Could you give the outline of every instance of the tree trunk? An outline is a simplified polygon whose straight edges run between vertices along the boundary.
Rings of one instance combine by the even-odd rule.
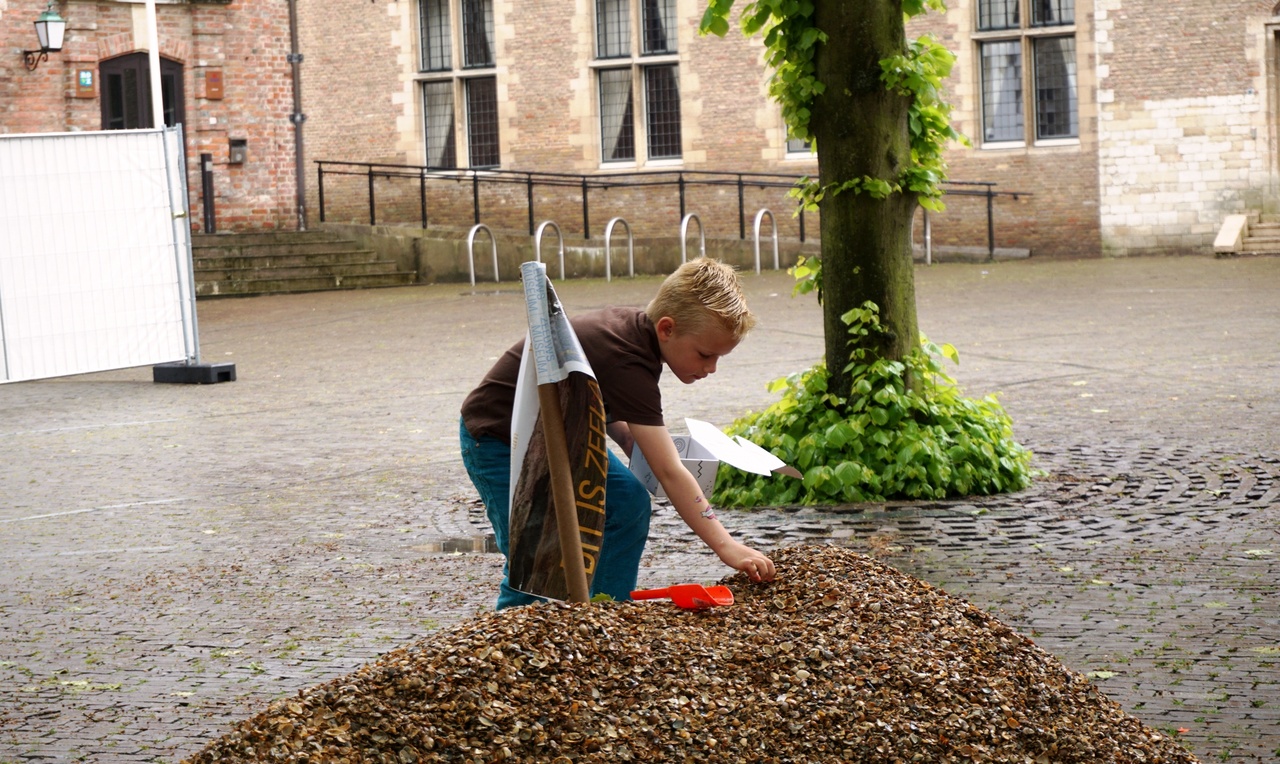
[[[882,81],[879,60],[906,52],[904,17],[900,0],[815,0],[815,25],[830,37],[815,55],[816,77],[827,87],[814,106],[809,127],[816,141],[822,186],[863,177],[895,182],[911,158],[908,128],[909,98],[888,91]],[[847,329],[840,316],[870,300],[879,307],[884,336],[869,338],[868,347],[873,357],[900,360],[918,345],[911,230],[917,199],[910,193],[894,193],[884,200],[851,191],[833,195],[829,192],[820,203],[825,346],[831,391],[847,398],[851,382],[844,370],[850,355]]]

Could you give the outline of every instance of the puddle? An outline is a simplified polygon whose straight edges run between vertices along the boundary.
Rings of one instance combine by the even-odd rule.
[[[413,546],[413,550],[431,553],[499,553],[494,535],[491,533],[482,535],[451,538]]]

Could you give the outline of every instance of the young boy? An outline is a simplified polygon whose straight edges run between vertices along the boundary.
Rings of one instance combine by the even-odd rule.
[[[571,323],[597,379],[605,405],[608,434],[628,456],[638,446],[680,517],[727,565],[758,581],[772,581],[776,571],[769,557],[733,539],[719,521],[695,479],[682,464],[664,422],[659,381],[664,363],[680,381],[688,385],[715,372],[720,359],[731,352],[755,324],[734,269],[718,261],[699,257],[670,274],[646,309],[614,307],[571,317]],[[500,552],[508,556],[511,415],[523,341],[508,350],[463,402],[460,433],[463,462],[484,503]],[[628,600],[636,585],[639,563],[647,540],[651,510],[649,493],[627,467],[610,451],[606,490],[605,527],[591,594],[605,593],[618,601]],[[510,588],[505,567],[496,608],[535,603],[539,599]]]

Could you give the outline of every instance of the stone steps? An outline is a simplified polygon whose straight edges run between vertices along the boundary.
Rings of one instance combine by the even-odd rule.
[[[1242,251],[1250,253],[1269,253],[1280,252],[1280,222],[1253,222],[1249,224],[1247,234],[1243,241]]]
[[[197,297],[240,296],[411,285],[416,282],[416,272],[399,270],[394,260],[380,259],[374,251],[360,248],[353,242],[324,231],[233,234],[193,235],[192,249]]]

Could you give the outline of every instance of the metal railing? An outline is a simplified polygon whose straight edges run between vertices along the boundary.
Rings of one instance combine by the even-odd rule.
[[[652,171],[599,175],[501,170],[445,169],[414,165],[317,160],[319,221],[326,222],[326,178],[337,176],[358,176],[366,179],[366,201],[369,225],[378,225],[378,208],[375,181],[379,179],[398,179],[417,182],[418,221],[425,230],[429,225],[427,201],[428,184],[469,184],[472,224],[480,225],[485,214],[481,204],[481,188],[487,186],[523,187],[529,236],[535,235],[536,190],[550,188],[571,189],[581,194],[582,238],[591,239],[591,192],[607,190],[674,187],[678,198],[679,220],[683,226],[690,212],[686,209],[688,192],[695,187],[731,187],[736,189],[739,239],[747,239],[747,216],[746,191],[750,189],[791,189],[801,180],[801,176],[769,173],[701,171]],[[996,183],[983,181],[947,181],[942,184],[947,196],[985,196],[988,251],[993,258],[995,249],[994,204],[996,197],[1008,196],[1016,200],[1027,192],[996,191]],[[806,241],[805,215],[802,209],[797,211],[798,235],[801,242]]]
[[[995,190],[996,183],[983,181],[945,181],[943,185],[947,196],[974,196],[985,197],[986,207],[988,260],[994,260],[995,252],[994,202],[997,196],[1010,196],[1015,202],[1022,196],[1030,196],[1030,192],[1008,192]],[[931,249],[931,241],[927,239],[927,244]],[[931,239],[931,231],[925,235]],[[925,219],[927,224],[928,220],[927,209]]]
[[[535,235],[536,210],[535,191],[540,188],[571,189],[581,193],[581,214],[583,238],[591,239],[591,192],[598,191],[660,187],[674,187],[678,198],[679,220],[686,218],[687,192],[693,187],[731,187],[736,189],[740,238],[746,240],[746,190],[761,188],[790,189],[797,181],[799,176],[767,173],[699,171],[660,171],[597,175],[501,170],[441,169],[424,166],[317,160],[319,222],[326,222],[326,179],[335,176],[358,176],[366,179],[366,201],[369,225],[378,225],[378,208],[375,181],[379,179],[397,179],[416,181],[418,190],[418,218],[424,230],[429,224],[427,194],[428,184],[469,184],[471,192],[472,224],[480,224],[484,216],[480,193],[482,186],[524,187],[529,235]],[[802,209],[797,216],[800,241],[805,239],[804,214]]]

